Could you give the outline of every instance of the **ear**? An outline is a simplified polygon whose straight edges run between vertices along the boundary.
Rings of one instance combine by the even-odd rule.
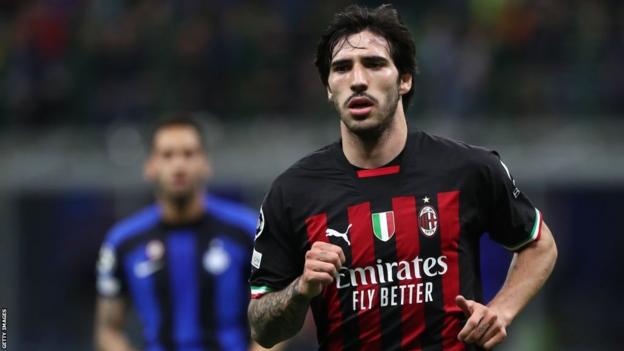
[[[326,87],[328,101],[332,101],[333,94],[328,84]]]
[[[202,171],[203,175],[206,180],[211,178],[213,175],[213,168],[209,158],[206,154],[203,158],[203,162]]]
[[[412,75],[409,73],[405,73],[400,77],[399,84],[399,91],[400,95],[403,95],[410,91],[410,90],[412,86]]]
[[[144,162],[143,169],[143,175],[144,179],[150,182],[153,182],[156,178],[156,173],[154,156],[150,155],[146,161]]]

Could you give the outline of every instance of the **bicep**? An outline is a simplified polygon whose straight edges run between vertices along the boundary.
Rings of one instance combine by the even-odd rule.
[[[556,258],[557,254],[557,249],[554,237],[550,229],[544,221],[542,221],[539,233],[539,237],[534,241],[530,244],[523,248],[517,252],[518,255],[531,256],[535,256],[548,258],[552,257]]]
[[[546,224],[542,223],[540,236],[539,238],[515,253],[510,268],[509,276],[514,276],[521,281],[527,281],[527,278],[533,278],[540,282],[540,286],[546,280],[553,270],[557,257],[557,248],[552,233]]]
[[[542,241],[541,245],[546,248],[552,251],[554,250],[556,254],[556,244],[551,230],[550,229],[544,221],[542,221],[542,225],[540,231],[540,237],[538,241]]]

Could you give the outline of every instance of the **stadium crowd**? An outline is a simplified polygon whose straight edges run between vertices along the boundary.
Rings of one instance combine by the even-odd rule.
[[[159,112],[175,109],[211,111],[221,118],[238,118],[265,113],[304,113],[312,118],[323,118],[328,107],[318,103],[324,94],[312,65],[313,49],[324,19],[348,1],[328,1],[308,2],[285,0],[259,1],[140,0],[134,1],[108,0],[7,0],[0,3],[0,122],[4,126],[37,126],[61,123],[100,125],[129,119],[138,123]],[[624,59],[624,4],[616,0],[581,1],[497,0],[446,1],[429,2],[400,1],[395,4],[417,38],[417,54],[422,68],[411,113],[430,113],[456,118],[473,114],[515,118],[519,116],[613,114],[622,109],[624,102],[624,71],[617,68]]]

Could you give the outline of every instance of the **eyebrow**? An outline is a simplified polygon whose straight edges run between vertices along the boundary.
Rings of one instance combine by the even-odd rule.
[[[351,63],[354,60],[350,59],[341,59],[339,60],[334,61],[331,63],[331,67],[334,68],[338,66]]]
[[[385,63],[390,61],[386,58],[382,56],[374,55],[370,55],[372,56],[364,56],[362,59],[362,61],[367,62],[383,62]]]
[[[364,56],[360,59],[364,62],[388,62],[390,61],[386,58],[382,56],[376,55],[367,55],[369,56]],[[351,58],[344,58],[346,59],[342,59],[336,60],[331,63],[331,67],[333,67],[352,62],[354,60]]]

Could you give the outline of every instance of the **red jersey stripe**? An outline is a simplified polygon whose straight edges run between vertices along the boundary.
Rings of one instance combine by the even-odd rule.
[[[324,298],[327,302],[327,319],[328,323],[327,336],[327,350],[332,351],[339,351],[343,350],[341,327],[343,320],[342,312],[340,306],[340,301],[335,284],[331,284],[324,289],[322,293]],[[309,217],[305,220],[308,238],[310,245],[318,241],[329,242],[325,234],[327,227],[327,218],[326,214],[321,214]]]
[[[452,191],[450,192],[438,193],[437,199],[440,222],[440,231],[442,246],[442,255],[447,257],[448,271],[442,277],[443,302],[445,314],[444,326],[442,331],[443,345],[443,350],[456,351],[464,350],[464,344],[457,341],[457,336],[461,329],[460,319],[456,317],[464,312],[455,304],[455,298],[460,292],[460,285],[458,253],[460,233],[459,212],[459,191]]]
[[[353,225],[351,232],[351,240],[352,266],[364,267],[375,265],[375,255],[374,236],[372,228],[372,220],[370,203],[367,202],[349,207],[348,212],[349,223]],[[369,290],[375,291],[371,309],[358,309],[358,316],[361,345],[366,345],[366,349],[375,350],[382,350],[381,337],[381,315],[379,307],[379,286],[376,284],[360,284],[354,293],[360,296],[368,296]],[[369,306],[367,302],[366,307]]]
[[[400,166],[398,165],[393,165],[395,166],[390,166],[372,169],[357,170],[357,174],[358,178],[365,178],[369,177],[382,176],[386,175],[395,174],[400,172]]]
[[[398,197],[392,200],[392,207],[395,215],[396,235],[395,233],[397,258],[398,261],[410,261],[420,254],[420,247],[417,216],[416,201],[414,197],[410,196]],[[402,350],[420,350],[421,343],[420,338],[425,329],[425,318],[423,304],[414,303],[403,303],[401,315],[402,334],[401,347]],[[415,285],[421,283],[422,279],[413,276],[411,280],[404,280],[399,284],[402,286]]]
[[[325,234],[327,227],[327,217],[325,213],[320,214],[308,217],[305,221],[307,230],[308,240],[311,246],[315,242],[320,241],[325,242],[329,242]]]

